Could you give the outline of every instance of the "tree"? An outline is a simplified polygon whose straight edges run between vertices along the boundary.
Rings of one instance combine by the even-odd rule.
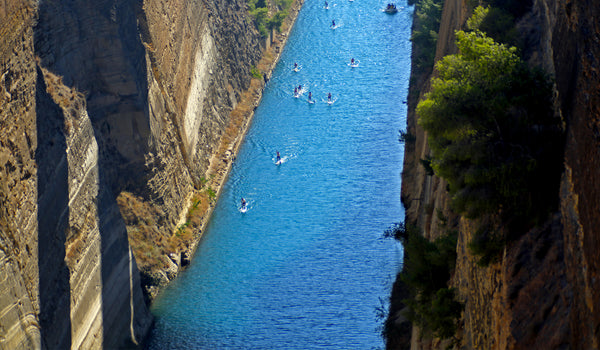
[[[431,164],[436,174],[447,181],[455,210],[470,218],[499,214],[507,222],[519,223],[539,219],[548,213],[549,206],[557,200],[548,200],[548,192],[558,184],[560,163],[556,153],[561,149],[559,120],[553,114],[550,81],[542,72],[528,68],[516,54],[516,48],[498,44],[479,30],[456,33],[459,54],[444,57],[436,66],[439,77],[432,79],[432,89],[417,106],[419,122],[427,132],[432,154]]]

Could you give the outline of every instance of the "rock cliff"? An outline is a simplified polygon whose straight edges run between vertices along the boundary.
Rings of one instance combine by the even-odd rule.
[[[152,322],[144,297],[142,280],[152,280],[150,266],[141,275],[136,262],[163,242],[144,236],[146,251],[138,244],[132,251],[128,239],[141,227],[151,227],[173,238],[189,210],[193,194],[204,188],[209,168],[224,161],[216,156],[235,116],[233,112],[251,85],[251,69],[259,64],[262,52],[260,36],[248,16],[245,1],[126,0],[68,1],[2,0],[0,4],[0,349],[112,348],[131,347],[140,344]],[[198,231],[184,244],[159,253],[160,270],[175,267],[172,279],[182,262],[181,255],[200,236]],[[148,208],[149,215],[138,215],[137,207]]]
[[[456,268],[449,285],[458,289],[459,300],[466,305],[459,322],[455,348],[512,349],[598,348],[600,334],[598,309],[600,305],[599,280],[600,259],[597,253],[600,243],[597,229],[600,218],[600,132],[600,88],[598,74],[600,67],[600,28],[597,21],[600,5],[597,1],[533,0],[530,8],[516,26],[526,41],[525,57],[531,65],[540,66],[554,77],[555,110],[562,118],[566,134],[564,154],[556,154],[564,163],[561,184],[556,196],[559,200],[559,208],[544,224],[532,229],[507,245],[499,262],[483,268],[477,265],[477,260],[466,247],[476,229],[476,223],[451,213],[445,182],[436,176],[429,176],[419,162],[430,153],[424,131],[416,122],[415,106],[418,100],[428,88],[426,79],[413,79],[409,101],[408,133],[416,136],[415,142],[407,145],[403,172],[402,199],[406,209],[406,222],[416,224],[430,240],[442,234],[445,225],[435,213],[441,212],[459,232]],[[456,52],[453,35],[454,31],[463,28],[473,2],[462,0],[445,0],[435,60]],[[450,343],[436,339],[421,338],[417,329],[413,329],[411,344],[388,341],[388,348],[444,348]],[[400,312],[393,308],[390,318],[400,328],[403,320]]]

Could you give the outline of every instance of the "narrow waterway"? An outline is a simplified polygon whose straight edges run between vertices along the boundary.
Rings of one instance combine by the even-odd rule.
[[[376,0],[330,0],[326,10],[324,0],[306,0],[256,113],[253,122],[191,265],[154,303],[152,311],[157,318],[149,344],[150,349],[374,349],[383,348],[377,311],[387,299],[402,257],[401,247],[391,240],[381,238],[384,230],[405,216],[399,200],[403,147],[398,141],[398,131],[406,126],[406,99],[410,67],[410,31],[413,8],[397,2],[399,12],[391,16],[381,11],[388,2]],[[244,214],[239,211],[241,197],[247,200],[249,210]],[[297,99],[292,94],[300,84],[304,93]],[[283,163],[275,166],[276,151],[280,152]],[[359,67],[350,67],[351,57],[357,61]],[[332,94],[332,104],[327,103],[328,92]],[[315,103],[308,103],[309,90]],[[301,68],[293,72],[294,62]]]

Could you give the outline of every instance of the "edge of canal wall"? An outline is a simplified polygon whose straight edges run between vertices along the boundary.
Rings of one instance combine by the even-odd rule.
[[[205,176],[206,182],[202,189],[208,189],[213,192],[208,201],[208,205],[193,213],[193,216],[200,218],[200,223],[194,228],[196,232],[188,250],[184,252],[178,261],[174,261],[178,272],[184,269],[191,261],[202,238],[217,202],[222,192],[223,186],[227,180],[242,143],[254,117],[254,113],[261,101],[266,84],[272,76],[272,72],[279,60],[298,15],[305,0],[294,0],[289,10],[289,14],[284,21],[279,32],[272,30],[262,43],[263,50],[262,57],[256,68],[260,73],[261,77],[254,77],[248,89],[243,92],[237,105],[230,113],[230,122],[221,138],[218,149],[210,159],[209,166]],[[189,194],[187,209],[182,213],[190,213],[194,205],[193,194]],[[168,284],[164,284],[153,294],[157,295],[159,291]],[[180,220],[182,224],[187,221],[184,215]],[[168,273],[168,267],[164,272]]]

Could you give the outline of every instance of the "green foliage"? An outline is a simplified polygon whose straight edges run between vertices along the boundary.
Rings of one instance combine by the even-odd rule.
[[[414,26],[411,39],[418,55],[414,57],[413,62],[420,71],[430,70],[433,66],[434,59],[443,4],[443,0],[420,0],[415,2],[415,14]]]
[[[497,261],[503,252],[506,240],[504,236],[493,230],[488,226],[481,226],[475,234],[472,240],[468,243],[468,247],[471,253],[476,256],[479,256],[478,265],[484,267],[488,266],[489,264]]]
[[[279,31],[283,22],[288,15],[288,11],[293,1],[294,0],[276,0],[275,5],[279,10],[273,16],[269,17],[269,8],[266,0],[248,0],[247,4],[250,15],[253,17],[255,25],[262,37],[267,37],[269,34],[268,30],[275,29]]]
[[[214,200],[216,199],[216,192],[210,187],[209,186],[206,190],[206,192],[209,197],[209,199]]]
[[[293,0],[275,0],[275,2],[278,8],[283,11],[287,11],[291,6],[291,5],[293,2]]]
[[[408,237],[408,230],[410,230],[411,229],[406,227],[405,223],[401,222],[403,223],[397,223],[393,224],[390,228],[384,231],[383,236],[385,238],[393,238],[400,241],[404,242]]]
[[[398,139],[400,143],[414,143],[416,140],[416,136],[413,134],[407,131],[399,130],[399,139]]]
[[[540,219],[548,213],[549,206],[556,202],[548,199],[549,184],[557,184],[557,162],[551,158],[560,152],[560,133],[558,121],[553,115],[551,97],[551,86],[547,77],[539,71],[529,70],[515,53],[516,49],[499,44],[479,31],[467,33],[457,32],[458,55],[447,56],[438,63],[439,77],[432,80],[432,89],[418,106],[419,122],[427,132],[433,155],[432,166],[436,174],[448,182],[453,206],[456,211],[470,218],[475,218],[490,214],[500,214],[507,220]],[[534,202],[537,197],[543,200]]]
[[[285,11],[279,11],[272,16],[267,22],[266,24],[268,29],[276,29],[278,32],[280,29],[284,19],[288,16],[288,12],[284,10]]]
[[[255,25],[262,37],[264,37],[268,36],[268,32],[266,26],[267,20],[269,19],[268,14],[268,9],[265,7],[258,7],[253,10],[250,11],[250,13],[254,19],[254,21]]]
[[[407,304],[410,308],[410,312],[407,316],[411,321],[419,326],[423,330],[427,332],[433,332],[434,336],[444,339],[450,338],[455,335],[457,326],[456,327],[457,320],[463,309],[463,305],[455,299],[455,290],[452,288],[440,288],[435,294],[429,295],[420,295],[415,299],[411,299],[407,300]]]
[[[423,167],[424,167],[426,174],[426,175],[430,176],[434,175],[434,170],[432,167],[431,162],[432,158],[430,156],[426,156],[426,158],[424,159],[420,159],[420,162]]]
[[[469,19],[467,20],[466,25],[467,29],[472,31],[481,29],[480,28],[481,24],[485,19],[489,12],[489,7],[477,6],[473,11],[473,13]]]
[[[263,77],[262,73],[254,66],[252,66],[251,69],[251,74],[253,78],[262,79]]]
[[[429,241],[414,230],[410,230],[404,244],[405,260],[404,268],[400,277],[410,290],[410,298],[403,300],[410,308],[408,318],[424,330],[433,332],[437,337],[448,338],[455,334],[457,321],[460,316],[463,306],[455,299],[454,290],[446,286],[455,267],[456,257],[457,231],[453,231],[433,242]]]
[[[408,238],[404,245],[405,261],[403,281],[414,288],[418,293],[431,294],[446,286],[455,265],[456,257],[457,232],[453,231],[433,242],[431,242],[414,230],[408,231]]]
[[[267,6],[265,0],[247,0],[247,4],[250,11],[251,12],[256,9],[259,8],[266,8]]]
[[[519,38],[519,34],[515,24],[515,17],[508,12],[502,9],[493,7],[494,8],[490,8],[489,12],[481,24],[479,29],[498,42],[522,48],[522,44]]]
[[[486,7],[478,6],[474,11],[473,15],[467,22],[467,28],[472,31],[479,31],[484,32],[487,36],[492,38],[497,42],[522,48],[522,45],[519,39],[519,35],[515,25],[515,17],[510,13],[504,9],[496,7]]]
[[[208,181],[205,177],[201,177],[200,180],[200,186],[203,187]]]

